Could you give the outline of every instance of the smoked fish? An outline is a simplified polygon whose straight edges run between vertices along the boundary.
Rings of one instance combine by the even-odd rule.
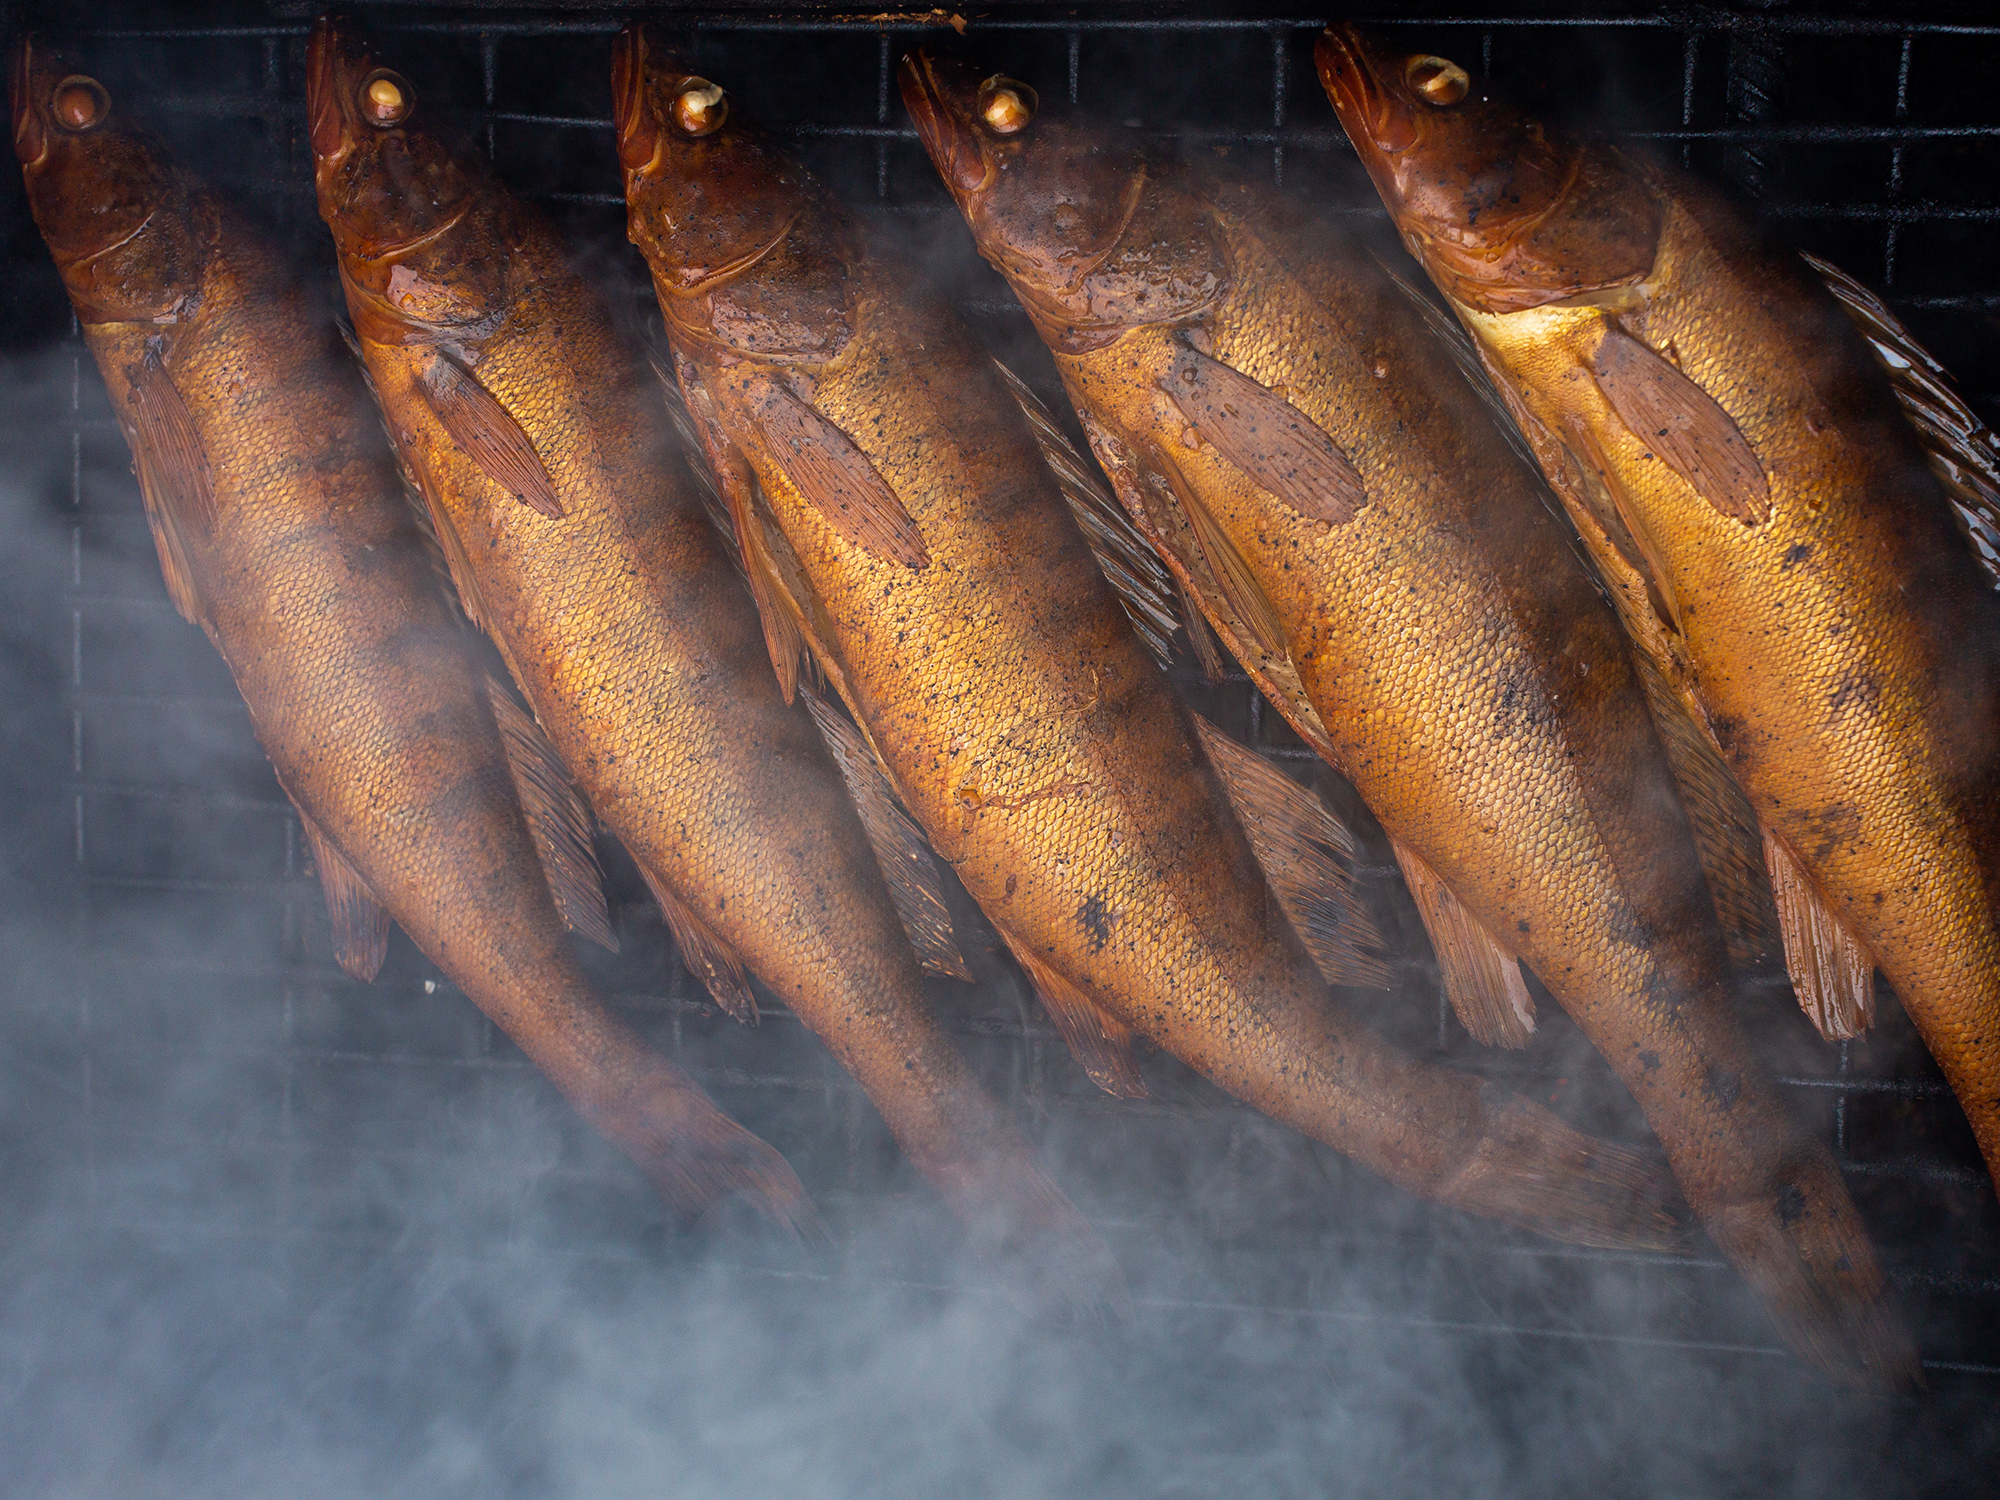
[[[1872,350],[1903,331],[1857,287],[1774,246],[1736,204],[1682,172],[1610,146],[1563,139],[1506,103],[1476,94],[1465,71],[1444,57],[1406,55],[1344,25],[1323,36],[1316,59],[1329,96],[1407,243],[1449,302],[1582,536],[1633,638],[1698,736],[1747,793],[1778,902],[1794,988],[1831,1036],[1866,1025],[1876,968],[1887,976],[1965,1109],[1990,1170],[2000,1172],[2000,826],[2000,604]],[[1936,438],[1950,395],[1933,381],[1910,412]],[[1971,454],[1956,479],[1970,484],[1982,460]],[[1914,378],[1921,351],[1896,361]]]
[[[604,1006],[571,951],[564,921],[613,946],[584,810],[534,722],[486,675],[441,591],[356,372],[326,320],[317,318],[280,254],[211,190],[178,168],[99,82],[30,39],[17,45],[10,68],[14,135],[34,215],[54,256],[130,447],[172,601],[221,652],[249,708],[255,732],[302,821],[328,902],[339,963],[358,979],[376,976],[393,919],[679,1210],[692,1213],[735,1191],[793,1229],[817,1222],[803,1187],[777,1151],[737,1125]]]
[[[1300,790],[1256,757],[1198,729],[1121,611],[1003,379],[909,262],[844,211],[804,170],[733,114],[722,87],[691,72],[648,28],[629,27],[614,54],[614,102],[632,237],[651,265],[680,382],[723,486],[781,675],[792,679],[802,646],[848,706],[899,795],[999,931],[1092,1075],[1116,1093],[1143,1092],[1128,1049],[1141,1032],[1234,1094],[1422,1195],[1575,1242],[1667,1245],[1678,1236],[1670,1183],[1640,1157],[1579,1134],[1524,1098],[1390,1049],[1336,1001],[1286,912],[1310,904],[1298,839],[1264,821],[1247,834],[1230,802],[1300,819]],[[1252,853],[1254,842],[1273,860],[1269,883]]]
[[[1616,620],[1482,405],[1410,302],[1360,248],[1271,192],[1162,160],[1068,118],[1039,118],[1030,86],[919,53],[904,60],[902,90],[926,145],[987,258],[1007,276],[1046,342],[1096,452],[1130,515],[1275,705],[1365,799],[1390,836],[1461,1012],[1499,1037],[1532,1017],[1519,965],[1531,967],[1608,1060],[1655,1128],[1693,1209],[1803,1354],[1864,1382],[1907,1379],[1915,1366],[1869,1242],[1830,1154],[1794,1122],[1736,1024],[1730,969],[1684,816]]]
[[[746,970],[776,992],[862,1085],[901,1145],[982,1247],[1027,1273],[1037,1295],[1086,1308],[1122,1303],[1123,1277],[1093,1229],[1035,1165],[1020,1127],[986,1092],[927,1006],[915,957],[870,841],[827,746],[805,712],[784,704],[763,653],[754,611],[671,452],[671,439],[649,375],[622,342],[600,297],[573,272],[557,233],[466,153],[433,135],[415,89],[345,23],[321,19],[308,43],[309,121],[321,211],[334,234],[349,311],[387,423],[422,489],[467,607],[493,638],[564,761],[645,874],[688,964],[738,1017],[755,1016]]]

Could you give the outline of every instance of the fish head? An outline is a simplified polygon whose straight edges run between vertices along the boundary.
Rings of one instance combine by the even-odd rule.
[[[1043,117],[1036,91],[1026,83],[981,69],[963,60],[920,50],[904,56],[899,69],[899,88],[924,145],[986,256],[1032,302],[1061,304],[1084,296],[1084,283],[1115,249],[1144,187],[1149,167],[1140,150],[1059,116]]]
[[[1548,133],[1541,121],[1475,88],[1469,71],[1445,56],[1396,49],[1354,24],[1336,23],[1320,37],[1315,56],[1318,73],[1338,116],[1408,245],[1446,292],[1465,305],[1490,313],[1515,311],[1643,279],[1655,260],[1663,215],[1649,186],[1614,153]]]
[[[385,64],[364,34],[345,19],[323,15],[313,26],[307,52],[307,113],[319,208],[334,236],[347,286],[364,294],[356,318],[366,321],[364,307],[414,324],[447,327],[476,321],[501,300],[505,256],[470,255],[446,239],[483,198],[487,175],[466,144],[440,135],[409,78]]]
[[[817,196],[803,171],[732,110],[730,97],[720,86],[695,72],[655,26],[635,22],[622,32],[613,55],[613,90],[618,149],[628,203],[628,238],[641,249],[668,292],[693,293],[728,278],[768,253]]]
[[[84,322],[169,321],[197,294],[209,236],[203,229],[204,216],[191,202],[192,188],[157,141],[131,121],[104,84],[31,36],[15,45],[9,73],[15,144],[33,214]]]

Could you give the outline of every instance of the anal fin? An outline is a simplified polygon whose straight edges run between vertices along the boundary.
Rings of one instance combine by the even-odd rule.
[[[957,945],[940,878],[927,839],[900,805],[870,742],[817,695],[807,691],[806,703],[840,770],[859,815],[899,917],[923,968],[969,983],[973,978]]]
[[[373,981],[385,961],[390,919],[366,883],[342,853],[295,801],[328,908],[335,959],[340,968],[354,978],[366,982]]]
[[[1824,1038],[1832,1042],[1863,1035],[1874,1021],[1874,962],[1820,893],[1809,875],[1777,835],[1764,829],[1764,850],[1789,972],[1800,1006]]]
[[[1512,1048],[1524,1047],[1535,1026],[1535,1009],[1518,961],[1501,947],[1484,924],[1466,909],[1427,862],[1393,838],[1392,849],[1432,942],[1448,999],[1466,1030],[1484,1045]]]
[[[727,1013],[743,1024],[756,1024],[759,1012],[740,956],[643,862],[634,860],[666,921],[684,966],[701,980],[713,999]]]
[[[550,473],[527,434],[501,401],[482,385],[465,363],[444,349],[438,349],[417,385],[425,400],[452,439],[488,479],[544,517],[560,519],[565,513]]]
[[[1388,988],[1392,973],[1379,955],[1384,944],[1372,917],[1354,894],[1351,865],[1358,849],[1352,834],[1313,794],[1259,756],[1230,739],[1199,715],[1192,715],[1204,749],[1236,808],[1257,858],[1281,906],[1324,977],[1333,984]]]
[[[1117,1097],[1139,1099],[1149,1095],[1136,1063],[1133,1028],[1111,1014],[1060,973],[1034,955],[1030,947],[996,924],[996,929],[1026,974],[1073,1056],[1100,1088]]]
[[[488,696],[508,759],[513,780],[557,908],[571,931],[616,953],[620,947],[610,925],[601,872],[593,847],[591,814],[541,727],[498,682],[488,679]]]

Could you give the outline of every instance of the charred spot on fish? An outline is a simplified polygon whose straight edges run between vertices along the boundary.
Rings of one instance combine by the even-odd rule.
[[[1032,122],[1038,106],[1038,95],[1031,86],[997,73],[980,84],[977,102],[978,117],[985,129],[996,136],[1005,137],[1019,134]]]
[[[675,129],[684,136],[698,139],[712,134],[721,128],[728,116],[728,101],[725,91],[718,85],[708,80],[696,77],[686,80],[675,95],[668,111]]]
[[[1734,1071],[1720,1066],[1711,1066],[1704,1075],[1704,1087],[1709,1096],[1724,1109],[1731,1107],[1741,1093],[1741,1075]]]
[[[377,68],[364,78],[357,91],[357,105],[361,118],[377,128],[389,129],[401,124],[409,117],[414,105],[414,93],[407,80],[392,70]]]
[[[1096,951],[1102,951],[1108,941],[1109,931],[1109,915],[1100,897],[1092,896],[1079,907],[1077,917],[1079,923],[1090,936]]]
[[[88,132],[102,123],[110,112],[110,100],[107,91],[95,79],[81,75],[72,75],[57,85],[52,98],[52,113],[57,125],[67,132],[77,134]]]
[[[1658,1071],[1662,1065],[1661,1060],[1657,1054],[1649,1050],[1642,1050],[1637,1055],[1637,1060],[1644,1071],[1649,1074]]]
[[[1807,1204],[1804,1192],[1795,1182],[1788,1182],[1779,1188],[1775,1196],[1775,1206],[1781,1224],[1789,1229],[1807,1216]]]
[[[1844,674],[1829,697],[1828,707],[1830,716],[1840,716],[1852,709],[1871,710],[1879,703],[1882,691],[1880,682],[1874,673],[1864,668],[1856,667]]]
[[[1785,572],[1810,558],[1813,552],[1812,545],[1803,543],[1796,543],[1786,550],[1782,558],[1780,571]]]
[[[1449,108],[1461,102],[1469,92],[1470,80],[1465,70],[1445,58],[1433,56],[1421,56],[1410,59],[1405,68],[1405,81],[1418,96],[1434,107]]]
[[[1015,895],[1018,884],[1018,877],[1014,874],[1009,874],[1004,884],[1004,897],[1009,900]]]

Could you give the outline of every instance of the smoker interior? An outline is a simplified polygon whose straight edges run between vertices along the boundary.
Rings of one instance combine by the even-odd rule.
[[[1744,981],[1742,1009],[1797,1110],[1831,1142],[1917,1331],[1931,1389],[1909,1403],[1852,1402],[1798,1364],[1720,1260],[1581,1253],[1424,1206],[1233,1102],[1163,1054],[1144,1059],[1150,1101],[1097,1094],[963,893],[954,908],[977,983],[932,982],[936,1009],[1130,1271],[1137,1306],[1122,1331],[1024,1317],[969,1256],[861,1093],[771,996],[754,1030],[723,1017],[684,970],[629,861],[603,844],[621,952],[588,957],[618,1009],[795,1165],[830,1219],[831,1245],[782,1245],[735,1209],[683,1224],[400,934],[371,986],[338,972],[300,833],[219,659],[166,601],[121,437],[11,170],[0,193],[4,254],[8,898],[0,1372],[15,1394],[0,1440],[64,1493],[259,1492],[293,1461],[356,1493],[622,1493],[632,1473],[699,1492],[932,1493],[979,1465],[970,1488],[1206,1493],[1240,1478],[1280,1494],[1456,1478],[1476,1489],[1598,1487],[1643,1475],[1688,1489],[1945,1483],[1995,1447],[1992,1376],[2000,1375],[2000,1217],[1963,1117],[1891,995],[1866,1039],[1832,1047],[1812,1034],[1781,978]],[[1552,119],[1614,130],[1746,192],[1799,243],[1882,289],[1991,421],[1999,416],[2000,29],[1941,7],[1648,12],[1524,7],[1491,20],[1421,4],[1397,16]],[[1100,5],[1063,13],[1000,5],[972,19],[962,45],[1050,95],[1340,208],[1361,236],[1400,253],[1311,72],[1317,17]],[[891,69],[906,45],[959,43],[950,26],[800,10],[671,12],[705,71],[839,193],[921,255],[979,338],[1061,407],[1052,367],[1002,282],[978,258],[903,116]],[[563,225],[588,270],[641,325],[652,295],[625,235],[607,107],[611,12],[357,8],[429,102],[451,101],[506,179]],[[9,25],[47,29],[330,284],[331,250],[314,208],[303,116],[303,8],[114,5],[0,9]],[[1482,1050],[1457,1025],[1379,828],[1237,675],[1211,685],[1184,659],[1172,674],[1191,704],[1322,792],[1364,836],[1365,892],[1398,954],[1394,990],[1350,997],[1399,1043],[1525,1091],[1602,1134],[1647,1143],[1636,1108],[1545,994],[1525,1053]],[[821,1460],[801,1471],[771,1455],[818,1443]],[[647,1421],[686,1444],[631,1447]],[[632,1453],[631,1474],[576,1458]],[[849,1382],[880,1399],[838,1407]]]

